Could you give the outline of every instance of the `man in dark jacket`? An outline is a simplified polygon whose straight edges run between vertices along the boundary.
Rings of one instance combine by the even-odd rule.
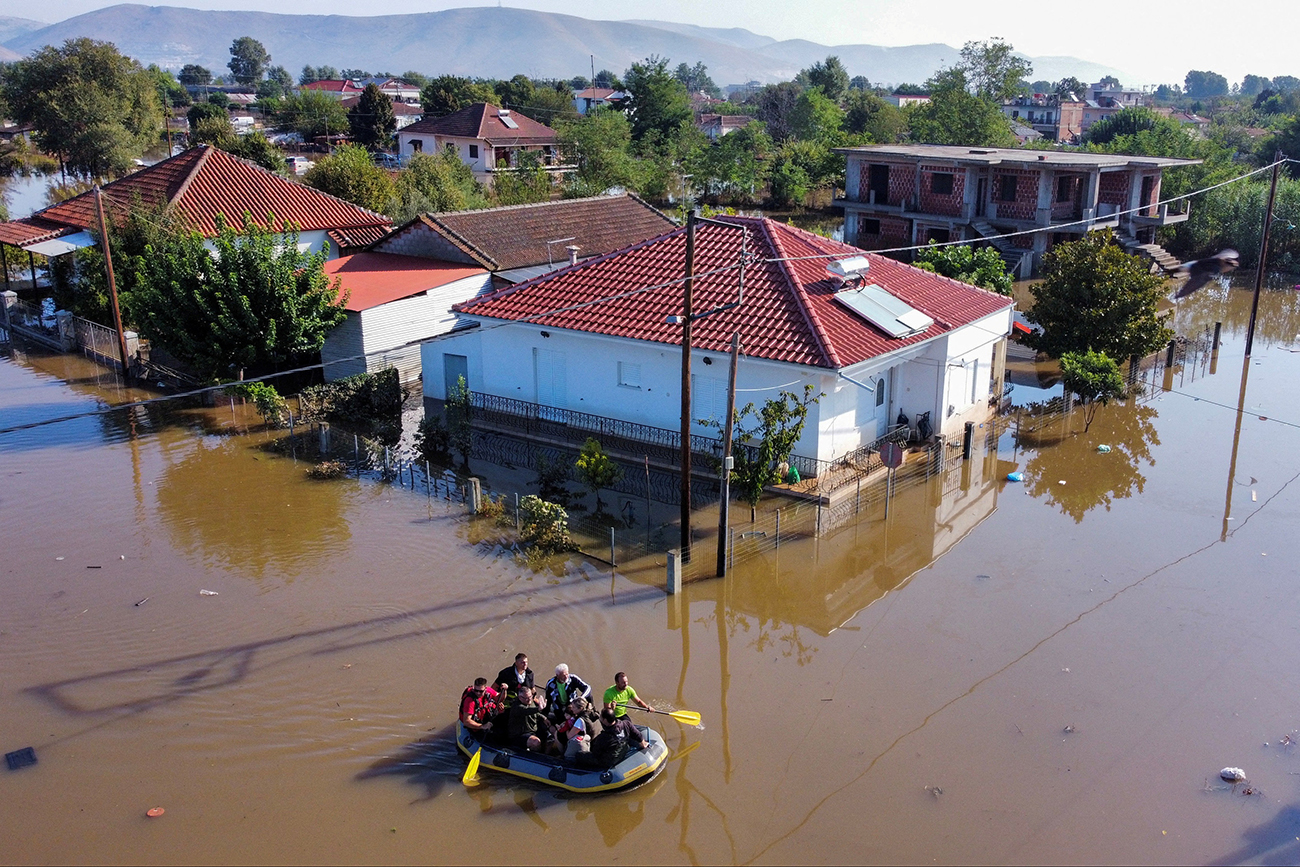
[[[523,686],[518,692],[518,702],[507,710],[508,747],[531,751],[540,751],[543,743],[550,740],[550,725],[543,710],[533,702],[532,689]]]
[[[591,752],[597,767],[612,768],[626,757],[630,749],[644,749],[646,742],[639,729],[628,719],[616,717],[612,710],[607,709],[601,714],[602,730],[592,741]]]
[[[528,656],[524,653],[517,653],[514,664],[501,670],[498,674],[495,682],[507,684],[507,694],[504,698],[507,705],[513,704],[517,699],[518,692],[523,686],[532,690],[535,684],[534,673],[528,665]]]

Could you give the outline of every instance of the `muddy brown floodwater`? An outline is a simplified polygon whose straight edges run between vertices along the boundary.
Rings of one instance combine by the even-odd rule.
[[[1290,287],[1268,291],[1243,393],[1243,342],[1249,293],[1210,288],[1177,311],[1180,334],[1225,322],[1218,362],[1180,371],[1141,401],[1102,409],[1085,435],[1081,412],[1028,435],[1003,434],[995,453],[899,493],[888,526],[878,513],[819,541],[794,542],[669,599],[657,565],[620,573],[579,559],[536,573],[475,531],[458,507],[371,480],[309,481],[301,463],[271,453],[229,408],[120,411],[0,434],[0,752],[34,746],[38,764],[0,775],[6,863],[198,862],[1125,863],[1295,862],[1300,859],[1300,750],[1289,745],[1299,727],[1300,549],[1300,307]],[[449,732],[461,688],[505,665],[522,649],[543,677],[560,660],[602,688],[620,668],[653,705],[701,712],[700,729],[652,716],[677,756],[650,786],[602,798],[565,797],[501,777],[466,791]],[[132,397],[87,361],[18,352],[0,363],[0,428],[70,414]],[[1220,784],[1219,768],[1243,767],[1250,785]],[[1018,385],[1013,398],[1025,405],[1052,395]],[[1018,467],[1026,483],[1002,480]]]

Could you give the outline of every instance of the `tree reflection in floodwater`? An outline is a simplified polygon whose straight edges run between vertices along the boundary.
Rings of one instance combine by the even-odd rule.
[[[343,516],[345,491],[353,489],[331,482],[315,482],[305,478],[305,465],[283,458],[261,455],[250,461],[239,457],[235,451],[252,447],[244,440],[207,437],[197,440],[181,460],[169,463],[157,483],[157,498],[164,522],[176,548],[211,564],[259,579],[268,574],[283,576],[287,583],[330,553],[347,550],[351,532]]]
[[[1155,425],[1157,409],[1134,399],[1101,407],[1090,431],[1082,433],[1083,413],[1077,410],[1063,414],[1027,412],[1033,420],[1017,436],[1017,446],[1034,450],[1025,467],[1025,487],[1031,496],[1041,497],[1080,524],[1087,512],[1100,505],[1109,510],[1113,501],[1128,498],[1145,490],[1146,477],[1141,470],[1142,465],[1155,466],[1152,447],[1161,444]],[[1109,453],[1098,451],[1100,445],[1109,445]]]

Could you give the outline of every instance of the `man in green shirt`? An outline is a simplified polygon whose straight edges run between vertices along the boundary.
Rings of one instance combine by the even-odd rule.
[[[605,708],[612,710],[618,719],[626,716],[628,704],[633,703],[648,711],[653,712],[653,708],[638,697],[637,693],[629,684],[625,672],[619,671],[615,677],[615,685],[606,689],[603,698]]]

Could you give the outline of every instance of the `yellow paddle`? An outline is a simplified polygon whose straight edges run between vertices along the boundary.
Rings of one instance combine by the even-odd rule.
[[[658,714],[668,715],[680,722],[689,725],[696,726],[701,724],[701,715],[697,712],[687,710],[671,711],[662,711],[656,710],[650,711],[644,708],[626,704],[620,704],[617,706],[635,710],[642,710]]]
[[[481,748],[474,753],[470,760],[466,771],[462,779],[463,784],[468,787],[474,787],[478,785],[480,781],[477,772],[480,764],[481,754]]]

